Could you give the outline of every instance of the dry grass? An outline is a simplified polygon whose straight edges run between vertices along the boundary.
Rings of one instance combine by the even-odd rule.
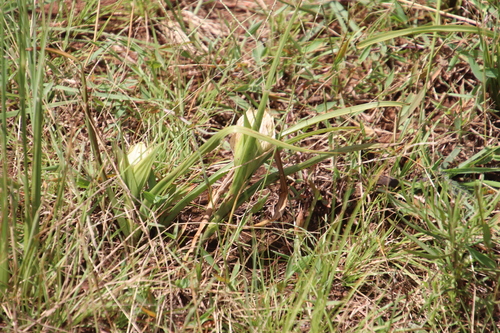
[[[358,50],[355,45],[377,34],[430,24],[474,23],[493,32],[500,7],[474,1],[461,1],[455,10],[444,8],[454,2],[445,0],[439,10],[423,1],[388,3],[374,1],[302,2],[296,22],[287,3],[266,0],[228,2],[61,1],[27,13],[36,23],[37,45],[67,53],[45,52],[37,70],[43,72],[42,186],[35,254],[26,253],[26,205],[33,204],[25,192],[32,173],[32,151],[27,149],[37,138],[29,116],[25,132],[16,113],[22,107],[20,81],[12,74],[2,92],[6,102],[2,110],[8,114],[3,179],[9,178],[9,185],[0,189],[9,194],[8,205],[0,206],[9,223],[9,287],[0,289],[0,327],[6,331],[115,332],[271,332],[380,331],[499,332],[498,283],[498,148],[499,124],[495,92],[498,37],[460,33],[405,35]],[[192,242],[223,179],[232,158],[227,139],[204,155],[202,147],[249,108],[259,106],[274,57],[281,57],[267,106],[281,132],[319,114],[375,101],[397,101],[407,103],[402,107],[373,108],[361,113],[326,120],[280,139],[284,142],[296,138],[295,146],[320,151],[368,143],[390,144],[381,149],[364,149],[309,162],[318,155],[282,149],[284,168],[299,167],[288,175],[288,205],[280,220],[255,229],[251,227],[273,217],[280,194],[279,181],[270,182],[277,168],[270,162],[256,171],[249,184],[265,183],[226,216],[216,230],[193,248]],[[141,141],[157,148],[151,177],[137,199],[121,173],[119,152]],[[16,28],[7,24],[3,52],[11,74],[19,72]],[[195,162],[174,177],[166,190],[155,196],[151,184],[170,177],[171,171],[192,157]],[[12,24],[23,12],[3,4],[3,21]],[[178,203],[193,193],[198,194],[174,216],[169,216]],[[293,29],[281,54],[277,51],[288,23]],[[91,147],[92,131],[96,132],[101,165]],[[82,66],[89,100],[86,105],[78,65]],[[141,231],[124,235],[122,220]],[[148,194],[165,205],[147,206]],[[28,103],[37,98],[32,85],[28,85]],[[214,179],[209,191],[196,190]],[[42,54],[29,44],[28,55]],[[26,81],[35,81],[30,71]],[[32,262],[35,270],[25,269]]]

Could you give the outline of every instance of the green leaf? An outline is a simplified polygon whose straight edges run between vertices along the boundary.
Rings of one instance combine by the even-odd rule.
[[[494,33],[489,30],[477,27],[466,25],[435,25],[431,26],[425,26],[405,29],[393,31],[382,33],[366,40],[358,44],[357,48],[361,49],[374,44],[383,42],[392,39],[408,35],[420,34],[441,33],[455,33],[459,32],[466,33],[471,33],[484,35],[488,37],[494,37]]]
[[[135,176],[134,177],[133,169],[130,165],[127,157],[125,153],[120,149],[116,147],[116,152],[118,161],[119,161],[118,165],[121,177],[127,187],[134,197],[138,197],[139,192]]]
[[[490,168],[474,167],[470,167],[468,168],[458,168],[442,170],[442,172],[452,175],[463,174],[468,174],[485,173],[492,172],[490,173],[496,172],[500,172],[500,168]]]
[[[484,164],[489,163],[492,159],[496,160],[495,159],[500,151],[500,148],[496,147],[486,147],[477,153],[467,160],[461,163],[457,166],[457,169],[466,168],[475,165]]]
[[[159,147],[146,151],[141,157],[140,161],[137,164],[133,165],[134,176],[136,177],[137,187],[138,185],[139,191],[143,189],[150,176],[152,172],[152,166],[155,161],[157,151],[158,151]]]
[[[146,183],[150,177],[152,170],[152,166],[155,160],[156,154],[159,147],[153,148],[146,148],[145,144],[141,142],[131,147],[127,155],[124,154],[121,150],[117,149],[117,151],[119,162],[119,171],[125,183],[129,189],[132,195],[136,198],[140,197]]]
[[[496,262],[489,257],[482,253],[470,247],[467,249],[473,258],[484,266],[491,269],[496,269],[497,267]]]
[[[304,120],[293,126],[283,131],[282,134],[283,136],[291,134],[315,124],[330,119],[338,117],[345,115],[354,115],[359,113],[373,108],[390,107],[402,107],[407,104],[400,102],[374,102],[336,110],[323,114],[314,117],[309,119]],[[330,103],[326,103],[323,107],[318,107],[317,110],[327,110],[333,105],[331,101]]]

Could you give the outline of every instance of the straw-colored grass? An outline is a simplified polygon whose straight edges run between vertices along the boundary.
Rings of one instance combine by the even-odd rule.
[[[0,101],[0,331],[13,332],[499,332],[499,158],[499,5],[484,1],[297,1],[293,2],[263,1],[47,1],[5,0],[0,5]],[[261,121],[274,118],[276,132],[259,131]],[[255,110],[250,119],[238,121],[249,109]],[[230,136],[239,140],[230,149]]]

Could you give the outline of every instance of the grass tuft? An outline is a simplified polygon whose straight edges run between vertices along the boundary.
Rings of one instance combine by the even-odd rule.
[[[26,2],[7,0],[0,4],[0,318],[0,331],[59,332],[249,332],[410,332],[499,332],[498,298],[499,204],[498,30],[498,5],[493,2],[463,1],[413,2],[351,1],[231,2],[64,0]],[[263,120],[274,119],[276,133],[258,131]],[[235,156],[231,151],[230,136],[238,140]]]

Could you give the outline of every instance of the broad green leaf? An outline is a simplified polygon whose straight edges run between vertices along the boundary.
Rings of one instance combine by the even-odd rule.
[[[158,151],[159,147],[153,148],[150,147],[144,151],[139,156],[139,160],[134,163],[130,162],[132,167],[139,191],[142,191],[152,172],[152,166],[155,161],[157,151]]]
[[[495,269],[498,267],[497,266],[496,262],[489,257],[482,253],[470,247],[468,249],[472,257],[484,266],[491,269]]]
[[[134,198],[139,198],[144,187],[152,172],[152,166],[155,160],[156,154],[158,147],[154,148],[147,148],[144,143],[140,142],[130,148],[126,156],[120,151],[118,151],[119,157],[119,172]]]

